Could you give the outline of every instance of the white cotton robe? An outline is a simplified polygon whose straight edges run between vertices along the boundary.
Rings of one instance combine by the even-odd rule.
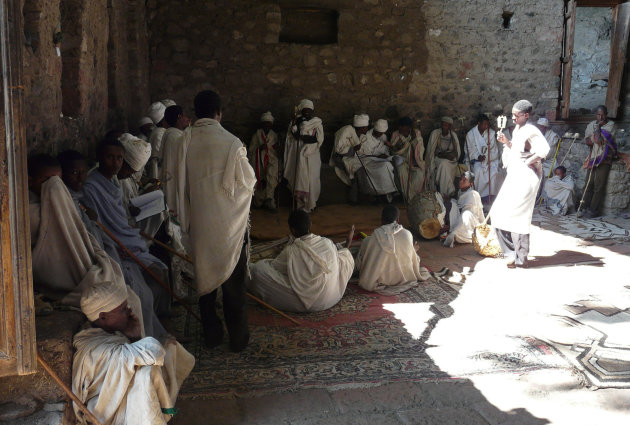
[[[162,149],[162,143],[163,139],[166,129],[162,127],[155,127],[151,133],[149,138],[149,142],[151,145],[151,157],[148,162],[145,170],[145,174],[150,178],[158,179],[161,173]]]
[[[552,212],[553,215],[566,215],[568,211],[574,207],[574,200],[573,200],[575,184],[571,176],[567,175],[562,179],[555,175],[546,181],[544,187],[543,198],[546,205]]]
[[[544,136],[534,125],[528,123],[523,126],[516,126],[512,134],[511,147],[504,146],[502,157],[503,163],[507,170],[507,176],[490,211],[492,227],[506,231],[521,234],[529,234],[537,194],[542,174],[542,167],[540,163],[536,164],[537,172],[525,164],[526,159],[534,155],[545,158],[549,151],[549,146]],[[526,141],[531,145],[530,152],[526,152]]]
[[[496,140],[496,134],[494,130],[488,128],[482,135],[476,125],[466,134],[466,155],[469,168],[475,175],[474,187],[481,197],[486,197],[490,195],[496,195],[499,191],[501,182],[499,165],[500,159],[500,152]],[[481,155],[486,156],[485,160],[479,161],[476,159]],[[472,161],[475,161],[471,168],[470,164]]]
[[[189,145],[186,161],[186,188],[189,216],[189,222],[182,222],[182,230],[190,236],[199,296],[211,293],[227,280],[234,270],[240,255],[249,224],[250,206],[256,180],[254,172],[248,161],[246,149],[238,138],[223,128],[218,121],[208,118],[198,120],[184,132],[184,143]]]
[[[161,408],[173,408],[181,384],[191,371],[194,364],[194,357],[176,342],[169,342],[166,349],[154,338],[146,337],[132,343],[121,333],[109,333],[99,328],[91,328],[82,331],[75,335],[73,344],[76,349],[73,361],[72,382],[72,390],[103,425],[163,425],[171,418],[163,414]],[[80,425],[88,422],[78,407],[73,405]]]
[[[408,136],[403,136],[399,131],[395,131],[392,135],[391,142],[391,154],[402,159],[398,162],[397,169],[402,193],[408,203],[413,199],[415,195],[420,193],[424,190],[425,178],[424,145],[420,131],[416,129],[412,129]]]
[[[186,154],[188,146],[184,142],[183,131],[173,127],[166,130],[163,140],[162,147],[162,162],[161,179],[166,202],[170,214],[175,217],[178,222],[187,221],[188,212],[186,208],[185,195],[186,169]]]
[[[366,135],[359,136],[356,132],[355,128],[351,125],[347,125],[336,131],[334,138],[334,144],[329,163],[334,168],[337,175],[346,185],[351,185],[351,180],[355,178],[355,173],[361,168],[361,164],[353,150],[354,147],[366,142]],[[334,158],[335,154],[343,156],[344,169],[339,168],[338,164],[335,163]]]
[[[293,136],[292,131],[298,131],[295,126],[288,129],[286,138],[284,156],[284,172],[283,176],[287,179],[290,189],[297,195],[299,202],[304,204],[297,206],[307,211],[312,211],[315,207],[321,191],[321,183],[320,176],[321,164],[320,149],[324,139],[324,134],[322,120],[317,117],[313,118],[300,124],[300,135],[315,136],[318,143],[306,144],[301,141],[297,141]]]
[[[452,206],[449,215],[451,234],[453,235],[451,239],[459,243],[472,243],[472,236],[476,226],[482,223],[485,219],[483,211],[483,206],[480,195],[476,190],[470,188],[467,190],[459,193],[459,198],[451,200]]]
[[[543,177],[548,177],[550,174],[553,175],[552,167],[559,165],[557,157],[554,165],[554,158],[556,151],[557,146],[561,139],[552,129],[547,129],[544,135],[549,145],[550,149],[546,157],[543,161]]]
[[[420,265],[420,260],[414,248],[412,234],[397,223],[390,223],[377,228],[372,234],[362,242],[355,264],[360,273],[359,286],[368,291],[373,291],[385,294],[395,294],[403,292],[417,285],[419,281],[424,280]]]
[[[431,191],[437,191],[439,186],[440,194],[451,196],[456,192],[454,181],[455,177],[459,176],[458,160],[461,155],[461,151],[459,141],[457,135],[451,130],[448,136],[444,137],[441,129],[436,129],[431,134],[429,139],[425,158],[427,169],[427,188]],[[457,159],[454,161],[436,157],[439,152],[455,152]]]
[[[338,250],[334,243],[326,238],[312,234],[308,234],[291,242],[275,259],[262,260],[250,266],[252,277],[250,288],[254,293],[273,306],[281,310],[295,312],[313,312],[325,310],[337,304],[343,296],[345,290],[354,268],[354,261],[349,250],[345,249]]]

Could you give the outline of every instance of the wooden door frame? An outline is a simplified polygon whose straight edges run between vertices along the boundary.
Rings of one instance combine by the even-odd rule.
[[[25,126],[22,107],[23,101],[22,66],[23,26],[20,0],[6,0],[0,3],[0,66],[2,72],[0,108],[0,200],[0,298],[0,376],[29,374],[36,372],[36,346],[30,247],[30,239],[26,160],[27,150],[25,138]]]

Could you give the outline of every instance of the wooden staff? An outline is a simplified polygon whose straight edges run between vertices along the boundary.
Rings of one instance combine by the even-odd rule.
[[[267,303],[248,292],[245,292],[247,296],[265,307],[277,313],[283,317],[298,325],[302,325],[299,321],[278,310]],[[172,248],[165,244],[160,244],[170,252],[178,255],[190,263],[194,264],[193,260],[189,256],[184,256],[180,254]],[[274,245],[262,247],[258,252],[261,252],[267,249],[270,249],[283,243],[288,241],[288,237],[277,241]],[[191,288],[197,290],[194,288],[184,280],[184,283]],[[147,235],[143,234],[143,236],[147,237],[150,239],[155,240]],[[202,320],[199,318],[200,322]]]
[[[157,282],[165,289],[166,289],[173,298],[182,304],[185,309],[189,312],[200,322],[202,322],[201,318],[185,301],[175,294],[173,290],[165,283],[148,267],[119,240],[108,228],[103,225],[100,221],[96,220],[97,225],[122,249],[125,254],[131,258]],[[85,207],[80,203],[81,208],[85,211]]]
[[[42,367],[53,379],[72,400],[87,417],[87,419],[95,425],[101,425],[101,423],[98,419],[72,391],[63,381],[47,362],[43,358],[39,352],[37,352],[37,359]]]
[[[490,205],[492,203],[491,198],[491,155],[490,148],[491,150],[490,141],[490,127],[486,130],[487,132],[487,151],[488,171],[489,175],[488,190],[488,201]]]

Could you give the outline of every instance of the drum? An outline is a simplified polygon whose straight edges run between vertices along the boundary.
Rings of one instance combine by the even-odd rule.
[[[419,194],[415,195],[408,206],[407,211],[409,221],[413,229],[417,231],[424,239],[433,239],[439,236],[439,232],[444,223],[444,218],[446,211],[441,195],[437,192],[426,191]]]

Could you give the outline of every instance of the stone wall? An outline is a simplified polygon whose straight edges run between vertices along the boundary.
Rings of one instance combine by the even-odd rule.
[[[557,103],[561,49],[563,0],[540,1],[535,4],[511,0],[502,2],[462,0],[428,0],[423,2],[404,0],[314,0],[307,5],[338,10],[338,43],[326,45],[304,45],[279,42],[283,8],[275,1],[220,0],[209,2],[198,0],[178,3],[148,0],[151,55],[151,99],[172,98],[190,110],[194,96],[200,89],[213,88],[222,95],[225,105],[224,124],[247,141],[262,111],[270,109],[279,120],[278,128],[283,130],[298,100],[306,96],[315,102],[316,114],[323,119],[329,146],[333,131],[350,121],[356,111],[368,112],[373,119],[387,117],[391,122],[404,115],[410,115],[419,121],[425,139],[441,115],[448,114],[459,118],[455,128],[461,136],[474,124],[474,117],[480,112],[509,109],[515,100],[526,97],[534,102],[538,113],[555,110]],[[287,1],[279,3],[284,7],[300,6],[302,2]]]
[[[148,52],[144,2],[139,0],[22,0],[25,34],[23,47],[24,65],[24,109],[27,125],[26,134],[29,151],[44,151],[54,154],[63,149],[72,148],[92,154],[96,141],[108,128],[127,127],[130,119],[137,119],[140,114],[138,103],[148,103]],[[53,40],[56,33],[61,33],[63,38],[59,46],[61,57],[57,54]]]

